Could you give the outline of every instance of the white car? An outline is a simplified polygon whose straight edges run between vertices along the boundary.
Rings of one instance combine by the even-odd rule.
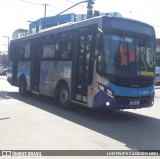
[[[156,74],[155,81],[155,85],[160,85],[160,67],[156,67]]]

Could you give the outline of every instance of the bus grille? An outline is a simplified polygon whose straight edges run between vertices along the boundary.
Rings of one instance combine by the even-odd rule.
[[[152,80],[150,79],[151,80],[146,79],[148,80],[144,79],[143,80],[141,79],[128,79],[130,80],[126,79],[116,79],[113,83],[118,86],[123,87],[135,88],[139,88],[148,87],[154,84],[153,79]]]
[[[118,99],[116,96],[116,98],[118,105],[129,105],[131,100],[135,100],[140,101],[139,104],[139,105],[143,104],[141,105],[146,104],[147,104],[151,102],[151,97],[149,96],[150,97],[136,98],[124,98],[120,97],[122,98],[118,97]]]

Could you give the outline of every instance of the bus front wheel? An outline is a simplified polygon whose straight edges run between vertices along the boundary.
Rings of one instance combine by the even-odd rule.
[[[72,107],[70,101],[70,94],[68,86],[65,84],[63,84],[60,88],[58,102],[59,100],[59,104],[60,104],[62,108],[67,109],[71,109]]]
[[[19,89],[20,93],[22,96],[26,96],[27,94],[27,86],[26,81],[23,77],[20,81],[19,85]]]

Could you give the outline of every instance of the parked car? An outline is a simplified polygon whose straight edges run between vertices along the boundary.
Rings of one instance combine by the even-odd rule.
[[[2,75],[5,76],[7,76],[7,69],[3,69]]]
[[[1,63],[0,65],[0,75],[3,75],[3,71],[4,67]]]
[[[160,85],[160,67],[156,67],[156,74],[155,81],[155,85]]]

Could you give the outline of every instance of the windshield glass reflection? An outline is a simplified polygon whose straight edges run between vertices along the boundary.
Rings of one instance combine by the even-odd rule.
[[[129,37],[118,36],[112,35],[104,35],[104,49],[103,53],[100,54],[97,60],[98,64],[97,68],[100,73],[104,74],[108,74],[124,76],[137,76],[141,75],[154,76],[154,43],[150,41],[142,39],[137,39]]]

